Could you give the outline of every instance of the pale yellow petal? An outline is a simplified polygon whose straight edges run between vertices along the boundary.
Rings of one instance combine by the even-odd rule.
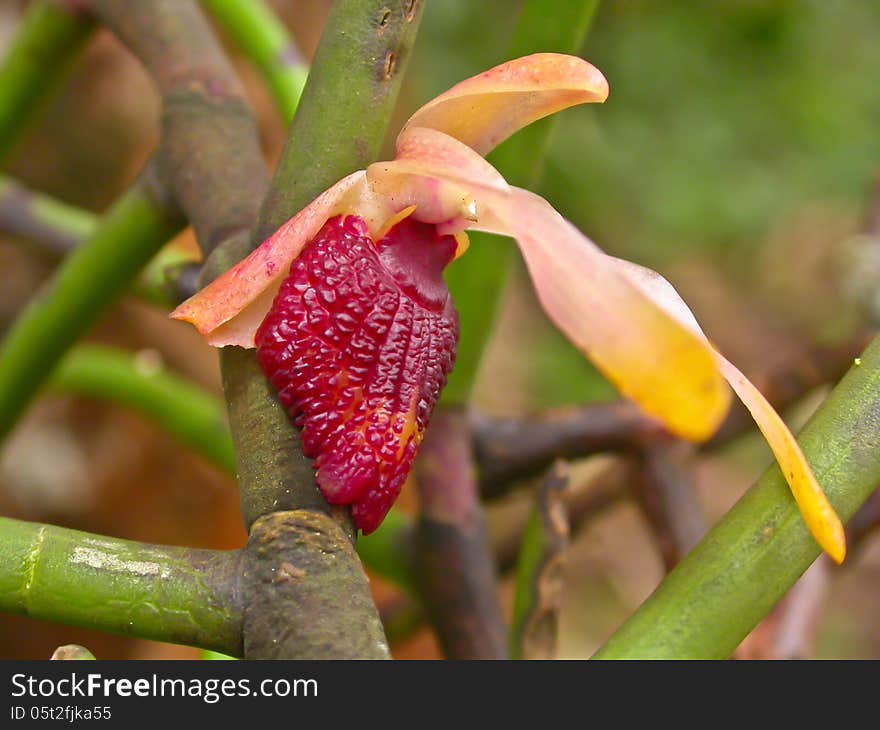
[[[560,215],[545,200],[514,187],[509,194],[485,190],[477,200],[491,210],[494,222],[485,214],[477,226],[511,234],[519,244],[539,298],[549,317],[619,390],[647,412],[662,421],[671,432],[689,440],[704,441],[716,431],[730,406],[731,394],[719,372],[714,353],[704,338],[669,314],[619,272],[609,257]]]
[[[824,494],[795,438],[772,406],[754,385],[731,363],[715,350],[715,355],[721,372],[751,414],[768,443],[797,503],[806,525],[816,541],[837,563],[843,562],[846,553],[845,534],[840,520]],[[701,335],[701,330],[690,310],[669,282],[655,272],[627,261],[613,259],[617,268],[675,318]]]
[[[595,67],[582,59],[564,54],[539,53],[507,62],[457,84],[415,112],[404,127],[429,127],[452,136],[484,155],[519,129],[541,118],[574,105],[591,102],[603,102],[608,96],[608,81]]]

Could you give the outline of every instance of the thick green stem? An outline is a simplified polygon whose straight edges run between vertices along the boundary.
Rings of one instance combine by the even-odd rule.
[[[421,0],[338,0],[330,14],[294,121],[259,217],[252,242],[258,244],[325,189],[350,172],[364,167],[377,158],[424,5]],[[332,513],[349,534],[354,535],[346,510],[331,510],[316,487],[311,464],[301,453],[298,434],[260,371],[253,352],[226,347],[221,359],[227,393],[237,394],[230,402],[232,423],[243,423],[243,427],[232,431],[237,442],[243,490],[242,503],[248,525],[272,509],[312,509]],[[219,270],[231,263],[218,251],[212,263]],[[251,448],[257,440],[261,449]]]
[[[468,402],[513,259],[513,247],[510,241],[474,231],[471,235],[471,246],[467,254],[451,265],[445,275],[460,315],[460,333],[455,368],[444,391],[442,403],[446,405],[461,405]],[[542,51],[576,53],[582,46],[599,0],[527,0],[523,6],[509,51],[509,57],[514,58]],[[500,146],[489,158],[510,183],[532,189],[538,182],[554,122],[552,117],[530,125]]]
[[[82,345],[71,350],[61,362],[49,381],[49,386],[56,390],[104,399],[136,410],[155,421],[170,434],[199,453],[227,473],[235,475],[235,456],[226,421],[226,409],[221,400],[180,377],[133,354],[107,347]]]
[[[44,98],[62,76],[67,67],[67,62],[84,43],[93,25],[83,13],[66,9],[57,3],[41,0],[31,4],[19,29],[5,57],[0,64],[0,163],[5,162],[14,145]]]
[[[418,27],[425,0],[337,0],[328,19],[296,117],[261,211],[256,239],[261,242],[320,193],[347,174],[364,167],[377,159],[394,106]]]
[[[58,527],[0,518],[0,611],[99,630],[212,649],[234,655],[241,655],[242,606],[237,603],[241,552],[224,552],[142,544]]]
[[[270,89],[280,112],[286,121],[290,121],[293,117],[308,75],[308,68],[284,26],[269,7],[261,0],[200,0],[239,48],[261,71]]]
[[[159,200],[145,175],[102,219],[89,238],[68,257],[41,291],[25,308],[0,345],[0,392],[4,393],[0,405],[0,439],[7,435],[56,364],[71,345],[91,326],[106,307],[122,294],[137,274],[165,243],[182,228],[182,221],[169,217],[168,206]]]
[[[662,582],[656,591],[596,654],[596,658],[727,658],[748,633],[784,595],[820,553],[807,530],[777,465],[771,467],[764,475]],[[880,483],[880,339],[873,342],[800,433],[799,441],[819,481],[842,520],[848,520]]]

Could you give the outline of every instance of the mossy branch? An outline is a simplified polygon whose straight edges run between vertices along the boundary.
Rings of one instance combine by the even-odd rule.
[[[0,517],[0,610],[92,629],[200,647],[240,656],[243,612],[238,584],[242,551],[225,552],[143,544],[42,524],[31,523]]]

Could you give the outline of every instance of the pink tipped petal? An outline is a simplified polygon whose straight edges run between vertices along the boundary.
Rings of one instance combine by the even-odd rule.
[[[414,218],[427,223],[445,224],[444,232],[457,232],[477,218],[476,200],[471,194],[471,188],[476,184],[508,192],[510,187],[497,170],[475,151],[452,137],[432,129],[412,127],[400,136],[401,148],[396,160],[376,163],[367,168],[367,179],[374,194],[385,197],[397,207],[415,206]]]
[[[474,182],[507,190],[509,186],[502,176],[485,158],[461,141],[443,132],[425,127],[409,126],[398,136],[396,161],[407,161],[419,165],[424,173],[436,173],[445,178],[455,177],[464,182]]]
[[[594,66],[577,57],[552,53],[539,53],[507,62],[457,84],[416,111],[404,127],[404,132],[411,127],[432,128],[452,136],[484,155],[518,130],[539,119],[572,106],[590,102],[604,102],[609,92],[607,80]]]
[[[844,561],[846,554],[845,533],[840,520],[818,483],[803,453],[793,435],[772,406],[754,385],[732,364],[719,354],[718,358],[722,372],[752,416],[771,448],[801,512],[804,522],[818,544],[838,565]]]
[[[171,313],[171,317],[190,322],[215,346],[235,345],[249,348],[254,347],[254,333],[269,309],[282,280],[287,276],[291,263],[309,241],[315,237],[328,218],[341,213],[356,213],[366,218],[379,218],[384,211],[369,215],[361,210],[369,207],[365,171],[358,171],[339,181],[286,223],[247,257],[180,305]]]
[[[845,536],[842,524],[818,483],[795,438],[772,406],[760,392],[732,363],[715,350],[715,356],[723,375],[751,414],[771,448],[803,516],[804,521],[816,541],[838,564],[843,562],[846,552]],[[655,272],[627,261],[612,259],[619,270],[672,316],[702,336],[702,332],[693,314],[669,282]]]

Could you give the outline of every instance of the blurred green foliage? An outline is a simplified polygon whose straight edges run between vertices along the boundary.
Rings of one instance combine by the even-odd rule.
[[[821,203],[859,215],[869,194],[870,182],[880,166],[880,98],[877,81],[880,75],[880,4],[850,0],[732,0],[722,3],[662,2],[654,0],[601,3],[582,54],[608,76],[612,93],[605,105],[572,109],[559,116],[539,193],[610,252],[665,271],[671,261],[696,254],[714,259],[727,272],[746,278],[770,231],[789,215]],[[477,3],[450,0],[429,5],[412,64],[418,101],[424,101],[460,79],[503,60],[520,3],[498,0]],[[551,404],[610,397],[613,393],[597,379],[592,368],[555,333],[539,333],[534,349],[538,401]]]

